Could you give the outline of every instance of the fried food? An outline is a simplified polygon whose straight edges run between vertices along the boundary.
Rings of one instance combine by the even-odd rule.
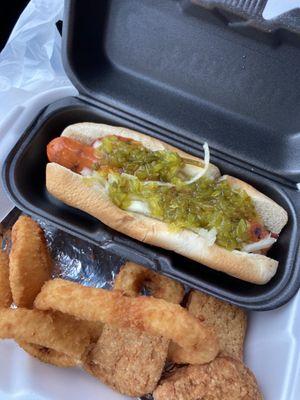
[[[161,337],[148,335],[143,332],[138,332],[132,329],[120,329],[106,325],[100,339],[90,353],[87,361],[84,365],[85,370],[93,375],[114,389],[123,394],[134,397],[138,397],[152,392],[156,387],[161,375],[166,359],[169,340]]]
[[[20,307],[32,308],[33,302],[45,281],[49,280],[51,276],[51,260],[47,248],[44,235],[42,230],[37,223],[27,216],[20,216],[12,229],[12,245],[9,260],[9,277],[13,300],[16,305]]]
[[[22,349],[32,356],[38,359],[43,362],[54,365],[60,367],[72,367],[76,366],[81,365],[85,356],[85,352],[82,358],[75,358],[61,352],[59,352],[51,348],[27,342],[23,340],[17,340],[17,342]],[[73,317],[59,313],[56,313],[63,319],[61,320],[74,321],[77,325],[77,321],[80,323],[82,332],[85,332],[89,335],[90,343],[96,343],[101,335],[103,328],[103,324],[98,322],[90,321],[75,320]]]
[[[96,321],[78,320],[84,328],[88,333],[90,337],[90,341],[93,343],[96,343],[102,334],[104,326],[102,322]]]
[[[9,261],[7,253],[0,250],[0,307],[10,307],[10,306],[12,302],[12,296],[10,287],[9,282]]]
[[[254,376],[249,369],[245,367],[243,363],[235,359],[228,357],[218,357],[209,364],[201,365],[192,365],[178,369],[173,375],[162,381],[153,394],[155,400],[235,400],[261,400],[263,399]]]
[[[220,346],[220,354],[230,356],[238,359],[243,360],[243,348],[247,325],[247,316],[245,312],[239,308],[235,306],[217,299],[206,294],[194,291],[190,292],[187,303],[187,308],[191,314],[198,318],[203,322],[213,326],[218,337]],[[194,356],[189,350],[181,348],[175,344],[171,343],[169,350],[168,359],[173,362],[180,364],[184,364]]]
[[[123,394],[135,397],[139,397],[152,392],[155,388],[161,376],[166,360],[169,343],[169,340],[163,337],[151,336],[145,333],[130,329],[115,328],[105,324],[102,335],[96,345],[90,353],[84,367],[87,371],[109,386]],[[139,265],[129,262],[127,262],[121,269],[115,280],[114,290],[118,290],[127,296],[134,297],[138,296],[142,288],[146,288],[155,297],[159,297],[171,302],[178,303],[181,301],[184,294],[184,290],[181,284]]]
[[[208,357],[203,356],[205,357],[200,358],[198,354],[194,351],[194,348],[189,347],[185,347],[179,346],[176,342],[172,341],[171,341],[169,346],[168,353],[168,361],[169,361],[176,364],[201,364],[209,362]]]
[[[72,367],[80,365],[83,361],[82,359],[78,359],[74,358],[45,346],[41,346],[24,341],[20,340],[17,342],[22,349],[32,356],[38,359],[43,362],[48,363],[60,367]],[[91,344],[96,343],[101,335],[103,328],[103,324],[98,322],[90,321],[80,321],[83,331],[87,332],[89,336]],[[68,320],[75,318],[65,315],[63,316]],[[85,355],[81,358],[85,358]]]
[[[63,353],[59,352],[47,347],[29,343],[25,341],[17,341],[18,345],[25,351],[32,356],[38,359],[43,362],[54,365],[58,367],[74,367],[80,364],[80,360],[69,356]]]
[[[45,281],[50,279],[51,275],[51,261],[47,248],[44,235],[42,230],[35,221],[30,218],[22,215],[15,224],[12,230],[12,244],[9,267],[10,265],[9,278],[15,304],[21,307],[32,308],[34,300]],[[26,333],[21,335],[20,346],[31,355],[42,361],[58,366],[69,367],[76,365],[80,362],[80,356],[73,357],[65,353],[64,347],[58,352],[55,346],[60,345],[61,338],[58,329],[66,330],[79,329],[79,337],[89,338],[95,343],[98,339],[102,330],[102,323],[85,321],[81,323],[71,317],[58,314],[39,317],[34,313],[31,317],[29,329],[38,329],[38,324],[41,323],[41,329],[46,329],[52,324],[48,319],[54,317],[53,324],[49,331],[49,338],[41,337],[42,343],[38,343],[30,341],[30,334],[27,342]],[[23,327],[25,323],[22,318],[26,318],[24,312],[19,320]],[[69,335],[71,339],[77,335],[75,331]],[[53,327],[55,332],[54,336],[51,338]],[[17,330],[15,334],[16,340],[19,336]],[[53,344],[52,340],[59,341]],[[16,313],[12,318],[17,318]],[[70,341],[69,346],[74,346]],[[17,312],[23,312],[21,309]]]
[[[124,296],[120,292],[82,286],[82,285],[60,279],[46,282],[34,303],[35,307],[42,310],[54,310],[73,315],[78,318],[107,323],[119,328],[129,328],[136,329],[154,336],[162,336],[173,341],[183,348],[188,348],[193,351],[193,362],[201,363],[210,361],[215,358],[219,350],[218,341],[213,329],[209,327],[191,315],[181,306],[151,297],[141,296],[133,298]]]
[[[73,317],[59,313],[45,312],[37,310],[29,310],[21,308],[15,309],[3,309],[0,309],[0,339],[12,339],[24,341],[33,344],[49,348],[73,358],[76,360],[80,360],[90,343],[90,336],[85,327],[81,322],[74,319]]]
[[[159,274],[140,265],[128,261],[120,270],[120,271],[116,277],[114,285],[114,290],[122,291],[126,296],[135,297],[139,295],[143,287],[149,291],[153,297],[163,299],[172,303],[178,304],[182,301],[184,294],[184,288],[179,282]]]
[[[188,298],[187,307],[190,313],[204,322],[206,322],[214,327],[220,343],[220,352],[222,355],[226,355],[243,360],[244,343],[247,326],[247,313],[238,307],[225,302],[203,293],[195,291],[191,291]]]

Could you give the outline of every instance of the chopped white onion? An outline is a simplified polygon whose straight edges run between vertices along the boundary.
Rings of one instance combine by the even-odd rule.
[[[125,173],[121,173],[121,176],[128,177],[126,178],[133,179],[138,179],[136,176]]]
[[[201,167],[193,164],[188,164],[187,161],[181,171],[187,178],[192,178],[196,175],[205,168],[203,167],[205,166]]]
[[[86,177],[87,176],[93,175],[92,174],[92,170],[86,167],[84,167],[81,172],[81,175]]]
[[[203,146],[204,152],[204,168],[201,169],[194,177],[187,181],[185,181],[186,184],[190,184],[193,183],[199,179],[203,176],[204,176],[208,169],[209,168],[210,156],[209,146],[208,145],[206,141]]]
[[[133,200],[130,205],[127,209],[127,211],[134,212],[140,214],[146,215],[147,216],[151,216],[151,213],[148,205],[146,202],[139,200]],[[202,228],[193,231],[196,233],[206,241],[208,246],[212,246],[215,243],[217,235],[217,229],[213,228],[209,230]]]
[[[111,173],[109,175],[108,173],[107,180],[108,184],[113,184],[111,183],[117,182],[118,179],[117,178],[115,174]]]
[[[210,246],[211,246],[215,243],[217,235],[217,230],[214,228],[213,228],[209,230],[202,228],[196,231],[197,234],[207,241],[207,245]]]
[[[157,184],[159,186],[164,186],[171,187],[176,186],[170,183],[157,181],[143,181],[143,184]],[[136,176],[125,173],[122,173],[121,175],[130,179],[139,179]]]
[[[270,248],[276,241],[276,239],[272,237],[271,238],[271,233],[269,236],[260,240],[260,241],[245,245],[242,250],[242,251],[249,252],[254,252]]]
[[[127,211],[135,212],[141,214],[147,215],[147,216],[151,215],[149,207],[147,203],[139,200],[133,200],[130,205],[127,209]]]
[[[95,148],[95,149],[100,147],[102,145],[102,141],[98,140],[96,140],[93,144],[93,148]]]
[[[95,189],[97,189],[105,187],[105,183],[106,185],[104,178],[96,171],[87,171],[88,169],[88,168],[82,172],[84,182],[89,186]]]
[[[143,184],[157,184],[155,185],[159,186],[174,187],[176,185],[167,182],[153,181],[144,181]]]

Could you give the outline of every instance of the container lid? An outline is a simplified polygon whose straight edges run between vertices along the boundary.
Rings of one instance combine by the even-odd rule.
[[[93,1],[67,0],[65,9],[64,30],[64,64],[69,77],[82,96],[120,110],[165,130],[171,136],[175,134],[178,142],[181,134],[199,145],[206,140],[215,153],[239,163],[243,162],[246,168],[258,170],[263,174],[267,171],[275,179],[282,179],[290,183],[300,182],[300,24],[300,10],[294,10],[271,21],[265,21],[262,16],[266,0],[158,0],[154,2],[145,0],[121,0]]]

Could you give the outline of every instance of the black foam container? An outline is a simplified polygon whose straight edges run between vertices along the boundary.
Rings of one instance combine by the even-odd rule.
[[[64,21],[63,48],[64,65],[70,78],[79,91],[79,96],[62,99],[46,107],[31,124],[7,158],[3,172],[6,189],[17,206],[26,212],[48,220],[62,229],[86,239],[108,250],[162,272],[187,284],[249,309],[264,310],[278,307],[288,301],[300,287],[299,226],[300,195],[295,184],[300,180],[300,52],[298,45],[300,39],[294,31],[278,35],[276,29],[259,29],[253,22],[250,31],[232,29],[232,19],[241,18],[232,11],[228,13],[227,1],[219,2],[218,7],[207,7],[208,1],[149,0],[125,0],[95,1],[68,0],[66,4]],[[170,252],[143,244],[110,229],[95,219],[56,200],[45,189],[46,144],[53,138],[59,136],[63,129],[70,124],[84,121],[98,122],[132,128],[164,140],[192,154],[202,156],[202,145],[205,140],[209,143],[213,162],[222,172],[236,176],[248,182],[283,206],[289,213],[289,223],[268,255],[279,260],[279,271],[268,284],[261,286],[244,282],[215,271]]]

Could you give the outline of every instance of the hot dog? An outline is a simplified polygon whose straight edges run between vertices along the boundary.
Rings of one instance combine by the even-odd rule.
[[[209,148],[205,145],[205,158],[202,160],[149,136],[128,129],[99,124],[81,123],[67,127],[59,138],[52,140],[47,147],[47,155],[50,162],[46,169],[46,185],[50,193],[67,204],[87,212],[111,227],[140,241],[171,250],[210,267],[241,279],[258,284],[263,284],[269,281],[276,272],[279,263],[264,254],[276,240],[281,230],[287,222],[287,212],[272,200],[241,180],[228,176],[220,176],[219,168],[209,163]]]

